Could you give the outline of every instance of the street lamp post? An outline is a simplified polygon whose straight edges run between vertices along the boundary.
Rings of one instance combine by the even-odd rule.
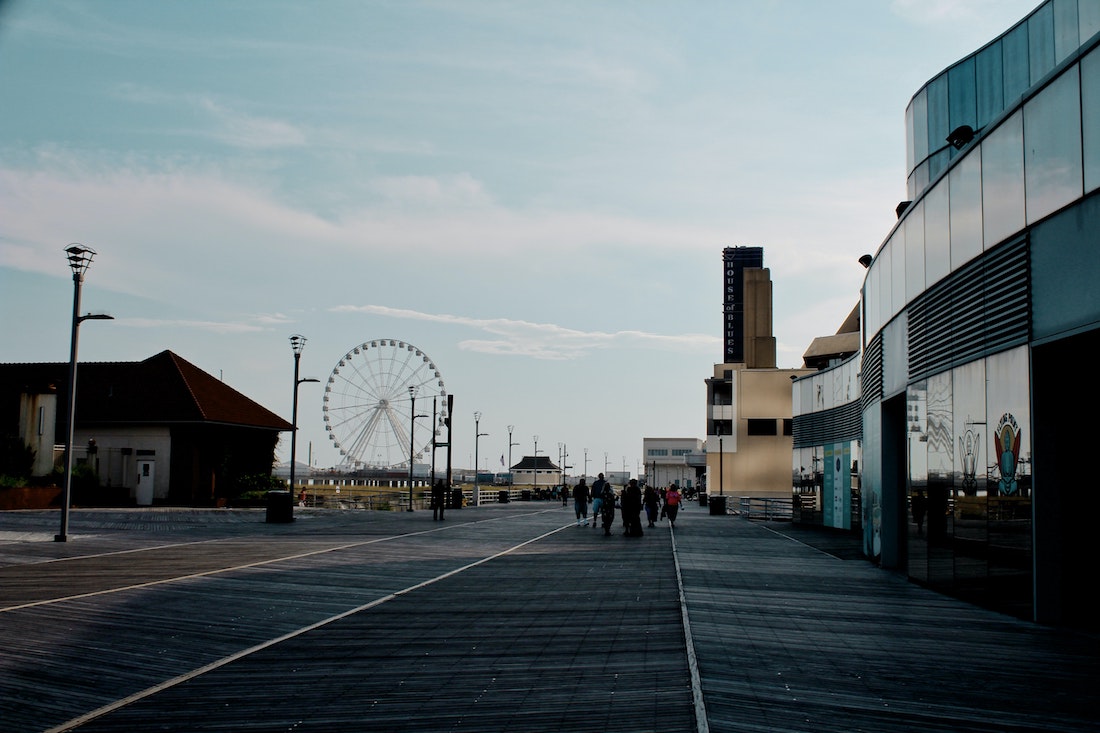
[[[587,480],[587,467],[589,462],[588,455],[588,450],[586,447],[584,450],[584,472],[583,477]]]
[[[510,477],[512,474],[512,447],[520,444],[517,442],[513,442],[512,437],[514,425],[508,425],[507,428],[509,436],[508,453],[508,470]],[[511,478],[509,482],[510,487],[514,482]]]
[[[565,463],[563,456],[564,448],[564,443],[560,442],[558,443],[559,457],[559,476],[561,484],[564,486],[564,471],[563,467]]]
[[[474,506],[480,506],[480,500],[479,469],[478,467],[479,453],[479,441],[480,437],[488,436],[488,433],[480,433],[479,428],[479,422],[482,415],[481,411],[475,411],[475,454],[474,461],[475,475],[474,500]]]
[[[537,491],[537,470],[538,462],[537,458],[538,454],[538,435],[533,435],[534,449],[533,481],[532,499]]]
[[[409,467],[408,490],[408,512],[413,512],[413,491],[415,448],[414,434],[415,430],[415,419],[428,416],[424,415],[416,415],[415,405],[416,395],[418,390],[417,386],[413,385],[408,387],[410,398],[410,450]]]
[[[64,542],[68,540],[68,526],[72,489],[73,448],[74,436],[79,324],[85,320],[109,320],[113,317],[103,314],[88,314],[84,316],[79,315],[83,279],[96,253],[93,249],[74,243],[65,249],[73,275],[74,291],[69,372],[68,399],[68,418],[65,455],[65,472],[59,533],[55,537],[55,541]]]
[[[436,483],[436,457],[437,441],[440,431],[438,413],[438,397],[433,397],[432,432],[431,467],[431,475],[429,485],[433,490]]]
[[[314,378],[299,379],[299,367],[300,357],[307,339],[299,334],[293,334],[289,339],[294,357],[294,373],[292,415],[292,426],[289,480],[290,506],[287,521],[292,521],[296,478],[296,443],[298,399],[298,388],[300,384],[308,382],[320,382]]]

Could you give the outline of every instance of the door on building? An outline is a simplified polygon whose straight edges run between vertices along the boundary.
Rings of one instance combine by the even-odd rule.
[[[147,459],[142,459],[138,461],[138,477],[136,491],[136,503],[140,506],[149,506],[153,504],[155,471],[155,461]]]

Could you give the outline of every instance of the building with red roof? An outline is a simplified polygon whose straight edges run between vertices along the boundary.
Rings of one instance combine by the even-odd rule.
[[[93,465],[102,485],[97,496],[74,496],[75,502],[202,505],[238,493],[245,477],[270,474],[279,433],[293,429],[289,422],[167,349],[143,361],[82,363],[78,365],[74,438],[74,462]],[[0,364],[0,430],[7,435],[18,435],[35,453],[34,476],[48,475],[59,461],[68,428],[68,363]]]

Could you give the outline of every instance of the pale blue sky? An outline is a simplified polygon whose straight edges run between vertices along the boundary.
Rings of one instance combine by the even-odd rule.
[[[886,238],[904,194],[904,108],[919,85],[1026,16],[1038,0],[940,0],[532,2],[20,0],[0,3],[0,361],[67,361],[73,284],[62,250],[73,241],[98,250],[84,289],[84,310],[110,312],[117,320],[83,325],[80,360],[140,360],[169,348],[289,420],[293,363],[287,336],[306,335],[301,374],[324,380],[351,347],[374,338],[403,339],[431,355],[455,399],[455,466],[473,465],[473,411],[482,410],[480,467],[497,470],[513,423],[513,460],[534,448],[556,460],[562,441],[579,473],[588,448],[589,470],[638,470],[643,436],[704,437],[705,380],[721,357],[722,248],[733,245],[763,246],[772,281],[780,367],[797,367],[812,337],[834,332],[856,301],[864,270],[855,261]],[[339,461],[323,431],[320,385],[300,387],[298,458],[326,467]]]

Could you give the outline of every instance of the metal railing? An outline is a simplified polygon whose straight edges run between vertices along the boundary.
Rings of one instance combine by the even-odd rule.
[[[304,490],[304,501],[295,496],[296,503],[309,507],[350,510],[394,511],[408,509],[409,501],[408,491],[391,491],[383,492],[366,490],[357,491],[355,487],[343,487],[339,490],[323,492]],[[413,490],[413,509],[431,509],[430,492],[422,490]]]
[[[793,497],[740,497],[739,502],[740,513],[747,518],[752,519],[775,520],[791,520],[793,516]]]
[[[342,509],[379,510],[403,510],[408,508],[409,501],[407,489],[380,491],[376,488],[352,486],[328,487],[309,486],[304,489],[304,503],[296,496],[294,501],[307,507]],[[484,484],[478,489],[480,504],[525,501],[560,501],[560,498],[550,499],[549,492],[536,491],[529,487],[504,487]],[[413,493],[413,509],[431,509],[431,491],[425,487],[416,487]],[[474,486],[461,487],[464,505],[474,506]]]

